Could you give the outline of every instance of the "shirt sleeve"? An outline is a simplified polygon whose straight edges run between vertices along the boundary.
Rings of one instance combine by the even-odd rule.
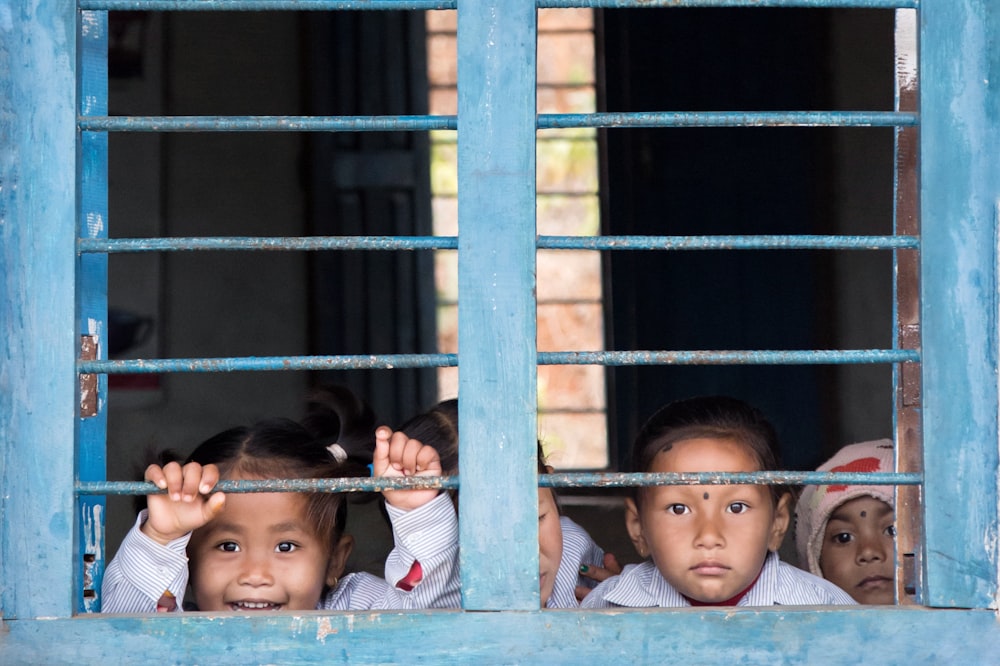
[[[188,579],[188,562],[186,551],[190,533],[163,546],[141,532],[140,526],[145,522],[147,514],[144,510],[139,515],[135,523],[124,539],[118,551],[107,567],[103,579],[101,595],[102,613],[131,613],[156,612],[158,602],[166,591],[175,597],[178,610],[182,607]]]
[[[386,508],[392,524],[394,547],[387,558],[385,566],[385,580],[406,598],[404,608],[460,608],[461,599],[458,566],[458,524],[456,512],[449,493],[441,493],[435,499],[412,511],[404,511],[387,503]],[[415,561],[419,563],[423,576],[408,592],[396,586],[411,570]]]

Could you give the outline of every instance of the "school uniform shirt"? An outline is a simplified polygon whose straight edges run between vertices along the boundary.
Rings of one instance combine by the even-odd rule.
[[[579,570],[582,564],[603,567],[604,552],[583,528],[566,516],[560,516],[563,546],[562,557],[556,575],[552,591],[545,608],[577,608],[579,604],[576,598],[575,589],[577,585],[592,587],[598,585],[596,580],[580,576]]]
[[[457,567],[458,529],[455,511],[448,495],[443,493],[430,502],[409,512],[389,509],[396,546],[389,557],[398,566],[419,561],[424,576],[409,592],[396,587],[384,579],[365,572],[347,574],[319,602],[317,609],[328,610],[408,609],[443,607],[460,599],[460,581]],[[189,570],[186,550],[191,534],[187,534],[163,546],[140,531],[147,514],[143,510],[105,571],[102,587],[102,613],[135,613],[156,612],[166,591],[174,598],[170,603],[183,610]]]
[[[739,606],[804,605],[836,605],[856,603],[847,593],[828,581],[781,561],[776,553],[771,552],[767,557],[757,582],[736,605]],[[585,608],[636,607],[686,607],[692,605],[663,578],[652,561],[648,560],[638,564],[627,565],[619,576],[608,578],[595,588],[584,600],[581,606]]]
[[[458,562],[458,521],[454,505],[448,493],[441,493],[433,500],[413,511],[405,511],[386,503],[386,509],[392,525],[394,547],[387,558],[384,572],[386,581],[398,590],[413,590],[409,594],[415,605],[407,608],[461,608],[461,595]],[[414,577],[415,564],[420,575]]]

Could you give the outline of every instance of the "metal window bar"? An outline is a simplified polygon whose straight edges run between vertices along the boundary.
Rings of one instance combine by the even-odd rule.
[[[971,37],[976,44],[994,23],[990,21],[967,21],[967,12],[996,17],[996,10],[971,0],[956,8],[956,3],[939,0],[922,0],[919,4],[925,23],[933,29],[922,45],[930,42],[923,65],[925,80],[934,83],[922,105],[922,143],[936,150],[935,156],[959,157],[921,166],[925,184],[919,195],[927,218],[936,222],[924,231],[923,267],[930,267],[921,286],[922,300],[936,305],[951,302],[950,288],[957,282],[962,289],[995,291],[995,244],[972,242],[973,248],[956,241],[948,221],[955,221],[955,227],[970,228],[969,222],[960,216],[972,217],[972,222],[992,221],[995,234],[996,202],[984,204],[977,197],[971,212],[953,205],[941,189],[970,184],[963,191],[981,192],[997,185],[998,168],[984,163],[984,156],[966,141],[968,125],[948,122],[957,101],[968,101],[968,96],[977,94],[975,71],[984,50],[965,49],[960,64],[968,69],[955,72],[955,55],[941,46],[945,35]],[[944,315],[934,308],[925,313],[923,351],[920,355],[904,350],[886,362],[903,363],[921,362],[925,380],[925,416],[923,423],[929,437],[927,474],[901,472],[870,480],[906,486],[925,483],[929,505],[940,507],[960,497],[966,486],[992,491],[995,505],[996,493],[995,472],[997,455],[995,450],[997,389],[994,368],[988,364],[970,366],[961,362],[971,343],[981,338],[967,328],[974,325],[976,330],[995,331],[988,323],[996,319],[996,307],[978,308],[972,306],[980,301],[965,299]],[[543,614],[441,614],[425,617],[419,630],[432,632],[441,654],[490,655],[500,644],[513,646],[507,654],[524,658],[555,647],[551,637],[581,634],[581,639],[563,649],[562,655],[592,656],[605,655],[609,640],[624,649],[661,650],[674,654],[692,656],[711,654],[718,660],[746,659],[750,655],[797,654],[801,659],[808,656],[794,634],[790,641],[777,637],[756,642],[736,641],[736,647],[726,647],[717,640],[718,631],[730,634],[771,626],[770,612],[750,611],[735,616],[730,613],[710,612],[668,614],[671,630],[651,635],[645,630],[654,617],[637,610],[642,622],[628,620],[628,614],[602,615],[600,623],[582,628],[576,614],[547,613]],[[316,643],[324,643],[331,632],[377,637],[387,625],[403,634],[414,629],[382,612],[376,617],[352,614],[345,618],[325,617],[316,625],[307,619],[289,617],[212,619],[205,623],[196,618],[162,623],[161,630],[154,634],[143,631],[144,623],[133,618],[116,618],[84,623],[63,620],[65,607],[50,582],[65,580],[65,573],[49,572],[37,565],[29,565],[25,578],[13,583],[14,596],[5,595],[4,620],[5,635],[0,640],[0,650],[14,656],[38,655],[39,645],[73,645],[76,660],[98,655],[109,656],[112,642],[116,654],[148,654],[151,649],[167,654],[184,638],[207,638],[205,654],[232,655],[230,641],[238,641],[248,626],[257,630],[293,633],[297,644],[302,628],[311,631],[317,625]],[[792,627],[813,627],[817,620],[837,629],[824,639],[824,632],[813,633],[809,643],[826,656],[851,654],[859,642],[878,640],[882,649],[899,655],[928,654],[962,655],[972,658],[998,652],[1000,645],[993,612],[957,611],[947,614],[892,611],[860,611],[846,616],[833,610],[815,617],[810,610],[784,609],[779,616]],[[928,554],[925,572],[933,584],[929,602],[949,606],[989,608],[996,596],[996,506],[989,510],[988,502],[984,512],[971,516],[952,516],[947,526],[940,520],[928,522],[927,540],[935,544],[934,552]],[[90,2],[82,0],[78,8],[86,10],[130,9],[329,9],[456,8],[460,3],[380,2],[182,2]],[[685,2],[559,2],[552,0],[539,2],[538,7],[735,6],[917,8],[918,2],[843,2],[802,1],[712,2],[708,0]],[[488,426],[502,425],[510,413],[488,414],[482,392],[474,390],[475,383],[465,383],[473,400],[463,403],[463,419],[472,426],[473,436],[489,435]],[[483,63],[470,49],[481,47],[486,22],[476,23],[469,16],[472,9],[460,8],[459,34],[467,44],[460,57],[467,57],[478,66],[498,67],[496,62]],[[87,499],[94,494],[142,492],[149,489],[86,480],[84,460],[73,465],[79,478],[76,494]],[[462,544],[472,543],[471,569],[485,571],[489,563],[482,551],[504,539],[484,539],[482,534],[470,533],[469,520],[477,514],[463,514]],[[514,487],[504,490],[499,500],[510,500],[511,510],[523,510],[536,480],[533,474],[519,477],[507,468]],[[88,160],[83,156],[83,211],[101,211],[100,174],[87,181]],[[10,451],[31,454],[24,434],[41,433],[37,419],[29,420],[26,428],[4,415],[4,424],[14,423],[15,437],[3,463],[11,465]],[[368,641],[369,657],[379,660],[401,658],[408,654],[395,646],[408,641]],[[518,20],[529,18],[528,3],[519,2],[514,16],[494,17],[488,28],[519,33]],[[518,585],[498,606],[508,609],[531,604],[534,576],[530,574],[531,584]],[[293,642],[278,640],[268,647],[256,646],[256,656],[273,661],[296,653]],[[533,442],[533,435],[519,439],[511,435],[525,434],[508,428],[494,434],[517,449],[522,462],[535,456],[525,442]],[[482,195],[491,182],[474,178],[468,182],[473,196],[466,198],[466,212],[486,209]],[[599,484],[600,478],[575,475],[541,477],[542,483],[558,486],[581,482]],[[466,162],[475,162],[478,149],[490,143],[484,133],[474,131],[464,153]],[[537,123],[522,116],[511,122],[515,138],[533,137]],[[956,432],[975,453],[972,465],[943,443],[954,439]],[[3,534],[27,534],[25,522],[8,509]],[[14,475],[7,500],[17,507],[30,487]],[[495,307],[498,299],[479,284],[466,282],[467,292],[475,294],[481,303]],[[100,361],[79,360],[76,367],[79,374],[111,372],[111,368]],[[472,487],[489,488],[486,470],[475,465],[465,480]],[[767,482],[770,473],[761,473],[744,478],[738,475],[719,475],[718,482]],[[36,395],[36,407],[52,406],[55,413],[59,412],[57,399],[66,397],[41,391]],[[505,537],[534,535],[526,526],[500,521]],[[474,245],[485,236],[473,234],[475,238],[459,238],[459,247],[474,259],[480,249]],[[503,387],[521,389],[517,394],[530,397],[534,394],[522,374]],[[544,357],[528,349],[513,349],[517,361],[541,361]],[[53,367],[29,346],[29,366],[37,369]],[[81,15],[84,38],[89,28],[100,28],[101,16]],[[476,71],[474,77],[464,77],[465,89],[479,91],[484,71]],[[493,640],[479,642],[479,648],[466,644],[464,628],[481,637],[492,636]],[[682,479],[617,478],[626,486],[648,481],[682,482]],[[993,548],[988,544],[968,544],[968,536],[992,533]],[[513,556],[513,562],[531,560],[535,556],[533,543]],[[65,477],[66,465],[46,461],[47,470],[59,479]],[[28,267],[24,276],[15,272],[11,277],[17,285],[28,284],[34,272]],[[986,124],[980,127],[982,138],[997,138],[999,128]],[[55,145],[64,155],[66,147],[46,135],[41,137],[43,150]],[[524,167],[523,155],[502,155],[498,160]],[[515,178],[523,189],[510,198],[528,197],[526,182],[534,178]],[[473,327],[490,318],[478,310],[469,321]],[[861,482],[850,475],[832,475],[827,481]],[[518,313],[525,302],[502,303],[508,312]],[[37,253],[39,259],[52,258],[52,264],[60,264],[58,251],[51,254]],[[490,378],[491,367],[473,367],[473,373]],[[69,309],[63,299],[54,312],[64,318]],[[4,565],[5,581],[13,579],[9,556]],[[58,187],[48,188],[53,200],[62,205]],[[93,142],[86,154],[100,155],[99,142]],[[101,111],[98,103],[80,111],[82,115]],[[46,385],[25,375],[26,383],[44,389]],[[824,482],[806,473],[798,482]],[[960,391],[960,399],[944,397],[944,391]],[[525,419],[515,418],[518,430],[527,431]],[[516,319],[519,326],[532,318],[522,312]],[[476,592],[471,595],[478,607],[486,597]],[[488,631],[477,627],[476,617],[490,624]],[[986,341],[987,350],[996,350],[996,342],[991,336]],[[982,406],[993,404],[993,415],[983,415]],[[523,257],[535,248],[534,237],[529,248],[520,248]],[[19,235],[14,237],[13,244],[29,247]],[[36,618],[55,614],[56,619],[40,623]],[[33,475],[39,463],[23,463]],[[102,297],[79,307],[82,314]],[[972,115],[979,123],[985,112],[972,110]],[[82,60],[86,60],[86,39],[81,39]],[[82,139],[84,146],[94,138],[87,130]],[[61,436],[58,420],[49,435]],[[98,195],[87,202],[94,193],[85,191],[96,183]],[[18,297],[17,303],[31,309],[29,300]],[[472,502],[480,512],[489,501]],[[525,286],[529,280],[522,274],[516,286]],[[87,263],[86,251],[78,258],[82,267]],[[465,454],[475,463],[476,453],[470,449]],[[490,48],[500,49],[510,45],[489,43]],[[460,119],[470,109],[460,104]],[[51,491],[45,491],[45,500],[56,499]],[[837,649],[845,644],[851,646],[851,653]],[[535,626],[535,633],[524,634],[524,628]],[[966,568],[957,569],[955,562],[967,562]],[[709,482],[699,475],[691,483]],[[530,293],[530,289],[514,289],[515,293]],[[80,284],[86,289],[88,281],[81,276]],[[996,93],[987,104],[996,106]],[[27,159],[28,169],[34,168],[34,163]],[[949,274],[957,275],[958,279],[945,279]],[[4,174],[12,173],[6,162]],[[955,174],[941,174],[950,168]],[[508,335],[507,340],[524,339]],[[39,577],[41,586],[31,583]],[[7,541],[3,552],[10,553]],[[54,557],[58,549],[46,553]],[[520,465],[532,470],[534,465]],[[47,88],[38,98],[49,93]]]

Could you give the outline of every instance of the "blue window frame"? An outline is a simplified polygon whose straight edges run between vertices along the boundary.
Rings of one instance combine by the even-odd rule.
[[[359,1],[313,0],[16,0],[0,8],[0,251],[2,258],[0,385],[0,661],[7,663],[100,663],[149,659],[169,662],[486,661],[691,659],[698,662],[771,661],[856,661],[859,649],[877,651],[880,660],[978,663],[1000,653],[998,605],[998,317],[997,230],[1000,213],[1000,48],[1000,7],[989,0],[746,0],[593,0]],[[109,617],[81,613],[92,605],[84,591],[99,577],[102,492],[103,395],[108,374],[145,365],[159,371],[302,369],[330,364],[357,367],[359,359],[168,359],[146,362],[88,361],[80,337],[99,334],[106,315],[106,252],[169,250],[171,244],[213,244],[213,239],[129,243],[107,240],[106,131],[145,129],[363,131],[387,121],[362,118],[237,118],[118,119],[106,117],[106,11],[110,9],[290,9],[370,10],[458,8],[459,102],[457,118],[399,118],[387,120],[409,129],[454,128],[459,134],[459,215],[466,223],[458,238],[462,357],[383,358],[385,364],[460,364],[463,401],[461,541],[463,610],[410,613],[307,613],[250,618],[189,614],[178,617]],[[920,607],[589,612],[539,611],[536,575],[535,373],[536,363],[684,362],[690,352],[541,355],[534,349],[534,265],[536,248],[563,240],[535,237],[535,128],[582,124],[705,122],[738,123],[919,125],[921,350],[862,351],[867,363],[921,361],[924,533],[920,571]],[[905,8],[919,11],[920,100],[918,113],[690,114],[537,118],[534,107],[536,7],[582,6],[670,11],[675,5]],[[853,362],[851,352],[788,354],[750,353],[755,362]],[[80,418],[80,404],[89,400],[98,416]],[[874,242],[882,248],[910,246],[898,238]],[[389,240],[393,247],[410,247],[421,239]],[[230,239],[230,245],[256,247],[255,239]],[[352,241],[386,249],[383,239]]]

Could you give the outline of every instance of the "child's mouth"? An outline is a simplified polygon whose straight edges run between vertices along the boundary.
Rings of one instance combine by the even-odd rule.
[[[858,587],[865,589],[881,588],[890,585],[894,584],[894,580],[891,578],[883,576],[872,576],[865,579],[858,584]]]
[[[238,602],[233,602],[229,604],[232,611],[242,612],[251,611],[276,611],[281,610],[282,605],[269,602],[257,601],[240,601]]]

